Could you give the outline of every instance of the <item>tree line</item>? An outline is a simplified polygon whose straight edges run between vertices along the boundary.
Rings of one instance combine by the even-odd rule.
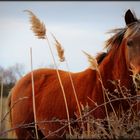
[[[25,68],[23,64],[16,63],[15,65],[14,63],[14,65],[7,68],[5,68],[1,66],[0,67],[0,84],[1,82],[0,86],[1,84],[0,89],[4,88],[3,89],[3,95],[4,97],[8,96],[8,95],[10,91],[17,81],[18,80],[25,74]]]

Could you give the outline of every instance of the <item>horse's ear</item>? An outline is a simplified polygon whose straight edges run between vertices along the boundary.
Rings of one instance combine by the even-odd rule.
[[[126,11],[128,12],[125,13],[125,21],[126,25],[128,25],[134,22],[138,21],[131,11],[130,9]]]

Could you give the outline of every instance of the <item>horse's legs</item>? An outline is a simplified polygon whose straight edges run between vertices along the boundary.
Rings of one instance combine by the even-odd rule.
[[[52,124],[54,125],[48,124],[42,124],[44,125],[39,125],[39,128],[42,133],[43,134],[45,139],[64,139],[65,133],[64,129],[61,130],[61,125],[57,126],[59,125],[56,125]]]
[[[35,129],[33,128],[27,128],[29,129],[25,128],[19,128],[15,130],[16,132],[16,134],[19,140],[22,139],[31,140],[29,139],[33,140],[31,139],[36,139]],[[38,135],[39,139],[45,138],[44,137],[43,133],[39,130],[38,131]]]
[[[17,128],[15,131],[18,139],[20,140],[21,139],[27,139],[25,140],[30,139],[34,139],[34,135],[32,131],[32,130],[25,128]]]

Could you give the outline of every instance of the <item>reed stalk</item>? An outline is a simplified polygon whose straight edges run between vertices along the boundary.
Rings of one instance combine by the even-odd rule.
[[[0,106],[0,114],[1,114],[0,118],[2,121],[3,114],[3,74],[2,72],[1,79],[1,93],[0,97],[1,101]],[[0,130],[2,130],[2,122],[1,120],[0,123]]]
[[[99,70],[97,70],[97,71],[99,75],[99,79],[101,84],[103,95],[104,104],[106,101],[106,96],[105,98],[106,93],[105,90],[102,79],[101,75]],[[105,105],[104,105],[107,119],[109,126],[108,124],[110,132],[111,132],[111,124],[109,118],[107,107],[106,103]],[[112,135],[112,133],[110,134]],[[109,99],[109,101],[110,101],[110,100]],[[110,103],[111,105],[111,102]],[[115,112],[115,114],[116,114],[116,113]],[[113,138],[114,137],[112,137],[112,138]]]
[[[98,73],[100,82],[102,87],[103,93],[103,95],[106,95],[107,99],[110,101],[108,94],[107,94],[103,84],[101,74],[99,70],[98,65],[96,58],[95,58],[89,54],[84,51],[83,52],[87,57],[90,64],[90,68],[97,71]],[[117,119],[117,117],[116,113],[114,109],[114,108],[110,102],[111,109],[112,107],[113,112]],[[105,102],[105,97],[103,97],[104,99]]]
[[[56,63],[55,58],[53,54],[53,52],[49,41],[47,35],[45,38],[48,44],[51,54],[55,67],[57,74],[58,78],[61,88],[63,96],[66,109],[67,116],[68,122],[69,134],[72,135],[70,123],[70,118],[69,113],[68,106],[65,93],[61,78],[59,73],[58,68]]]
[[[82,113],[80,108],[80,104],[78,100],[77,94],[75,88],[73,80],[71,75],[67,61],[65,59],[67,70],[68,68],[68,72],[70,80],[72,87],[75,98],[77,105],[78,110],[80,117],[82,125],[82,129],[84,130],[84,126],[82,117]]]
[[[69,131],[70,135],[72,135],[71,131],[70,122],[69,112],[67,102],[65,93],[61,78],[59,73],[55,59],[53,53],[50,43],[46,34],[46,28],[43,22],[42,22],[37,18],[35,14],[29,10],[25,10],[26,13],[27,11],[30,16],[30,22],[32,26],[31,29],[38,38],[39,39],[44,39],[46,40],[49,47],[50,51],[53,61],[54,64],[56,69],[57,74],[61,89],[62,89],[62,92],[63,96],[66,109],[66,111],[68,122]]]
[[[72,77],[70,71],[67,61],[64,55],[64,49],[63,49],[61,44],[60,43],[56,38],[53,33],[51,33],[56,43],[55,45],[58,55],[60,63],[61,62],[65,61],[68,72],[69,78],[70,78],[70,82],[72,86],[72,88],[76,102],[79,114],[81,119],[82,125],[83,130],[84,130],[84,126],[82,118],[82,115],[79,102],[78,99],[76,91]]]
[[[33,68],[32,52],[32,48],[30,48],[30,62],[31,70],[31,74],[32,88],[32,94],[33,108],[34,119],[35,125],[35,129],[36,139],[39,139],[38,134],[37,127],[37,123],[36,112],[35,99],[35,95],[34,82]]]
[[[110,100],[105,90],[103,83],[101,74],[99,70],[98,65],[96,58],[95,58],[86,52],[84,50],[83,53],[87,56],[89,64],[90,64],[90,68],[93,70],[96,70],[98,75],[99,75],[99,80],[101,84],[102,91],[103,95],[103,98],[104,102],[106,102],[106,96],[109,101],[110,101]],[[109,119],[108,110],[107,109],[107,105],[105,104],[104,107],[105,107],[105,111],[107,119],[109,125],[110,133],[111,131],[111,125]],[[111,103],[110,102],[110,106],[111,106],[114,113],[117,119],[116,111],[115,113],[115,111]],[[111,134],[112,136],[112,133]]]

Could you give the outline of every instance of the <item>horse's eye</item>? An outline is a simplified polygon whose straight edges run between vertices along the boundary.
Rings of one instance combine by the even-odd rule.
[[[133,40],[131,39],[130,38],[127,42],[127,46],[129,47],[133,46]]]

